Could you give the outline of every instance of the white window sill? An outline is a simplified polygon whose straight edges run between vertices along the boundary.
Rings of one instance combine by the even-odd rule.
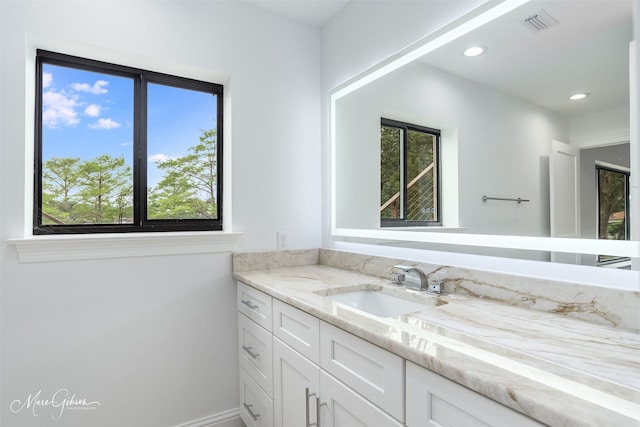
[[[8,239],[8,243],[16,247],[20,262],[38,262],[137,257],[144,256],[230,252],[236,250],[237,243],[242,234],[230,232],[160,232],[158,233],[136,233],[38,236]]]
[[[380,230],[412,231],[421,232],[465,232],[467,229],[467,227],[448,226],[397,226],[395,227],[391,226],[379,227]]]

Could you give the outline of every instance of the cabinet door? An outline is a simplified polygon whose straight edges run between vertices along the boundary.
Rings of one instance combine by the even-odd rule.
[[[402,427],[402,424],[397,421],[389,415],[378,408],[371,403],[324,371],[321,371],[321,427]]]
[[[539,423],[511,409],[426,369],[407,361],[406,371],[407,377],[406,406],[407,427],[438,427],[442,426],[461,427],[515,426],[522,427],[543,427]]]
[[[274,379],[274,413],[275,427],[302,427],[317,423],[317,401],[316,397],[320,390],[319,383],[319,367],[307,359],[277,338],[273,338]],[[307,389],[311,396],[307,395]]]

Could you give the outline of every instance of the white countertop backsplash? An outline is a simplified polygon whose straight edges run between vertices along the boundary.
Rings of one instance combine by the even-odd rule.
[[[235,278],[298,308],[542,422],[554,426],[640,426],[640,337],[638,333],[640,298],[639,292],[611,289],[428,264],[321,249],[310,250],[233,254],[233,269]],[[393,265],[401,264],[418,266],[427,274],[435,274],[444,279],[446,295],[437,296],[435,306],[419,312],[388,318],[380,318],[340,305],[323,296],[348,288],[356,289],[362,285],[385,286],[392,292],[399,290],[389,284]]]

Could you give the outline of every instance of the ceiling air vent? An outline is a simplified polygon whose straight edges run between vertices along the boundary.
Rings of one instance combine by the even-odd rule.
[[[558,24],[559,22],[547,12],[543,8],[540,11],[528,17],[523,20],[524,25],[530,30],[535,33],[545,30],[554,25]]]

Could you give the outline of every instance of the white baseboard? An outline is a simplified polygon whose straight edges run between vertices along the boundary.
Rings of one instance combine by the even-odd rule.
[[[240,412],[238,408],[237,408],[211,415],[174,426],[175,427],[245,427],[240,418]]]

